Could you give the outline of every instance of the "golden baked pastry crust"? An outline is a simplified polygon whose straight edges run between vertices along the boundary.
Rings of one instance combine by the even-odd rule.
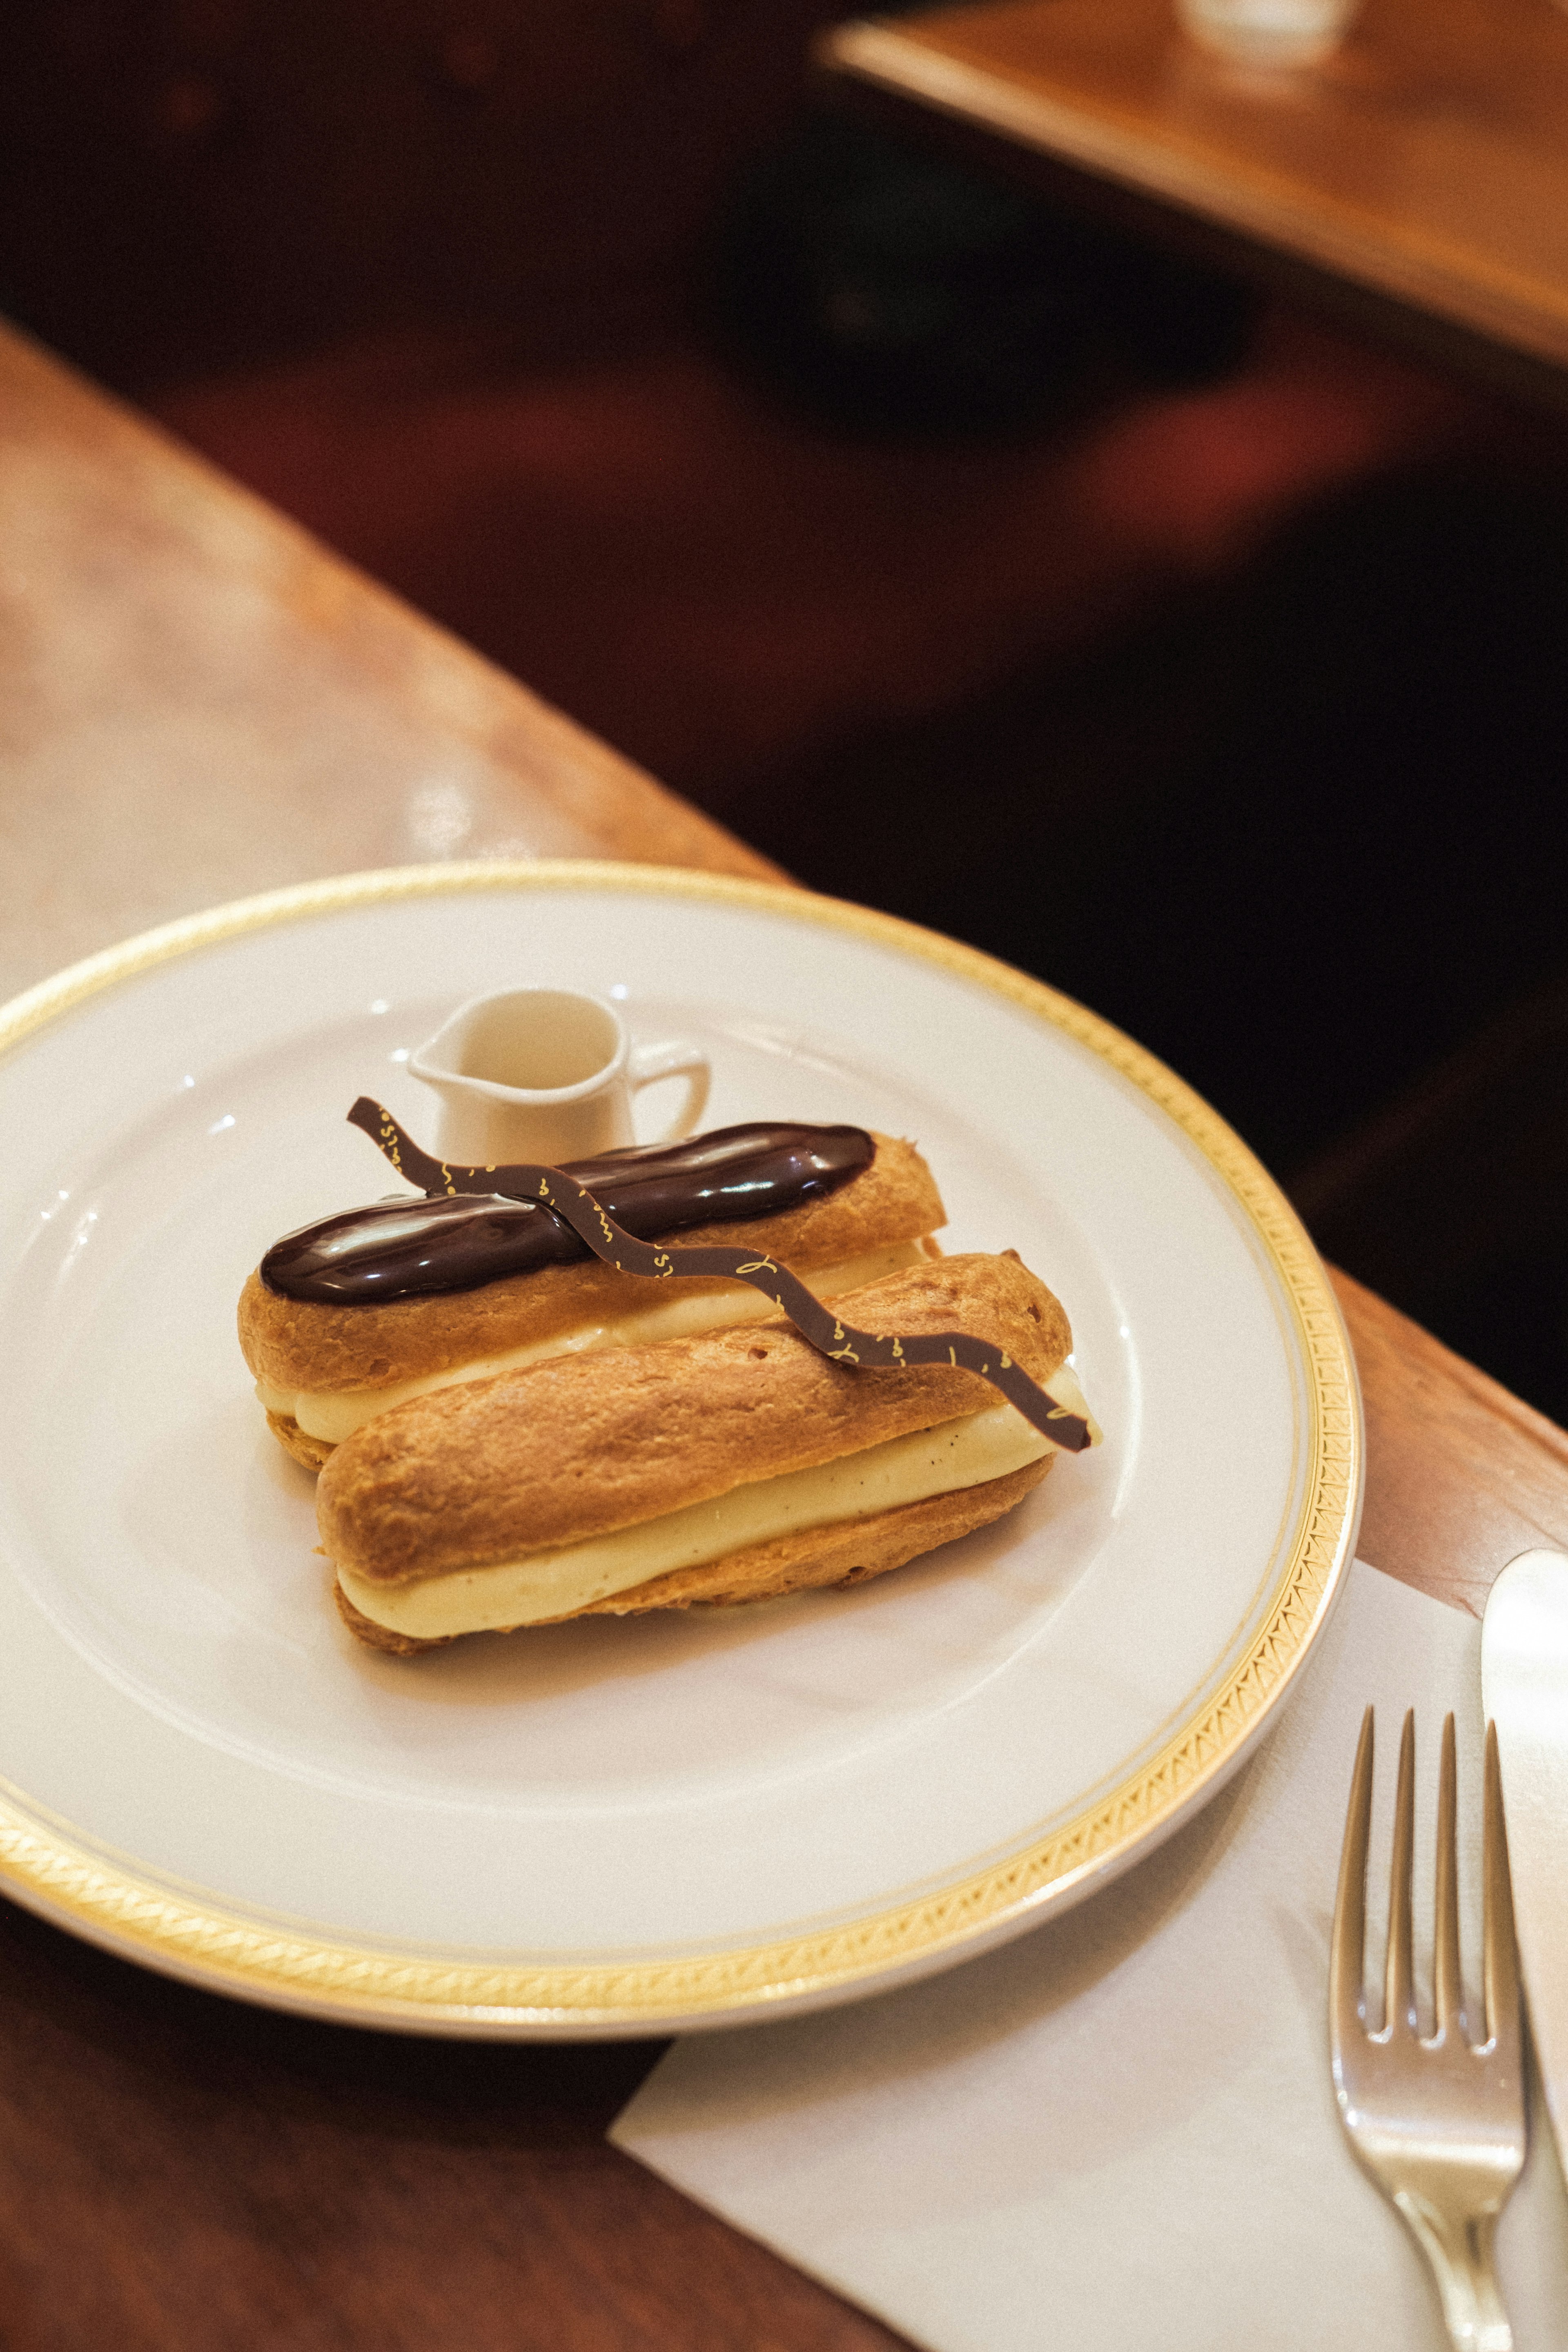
[[[1047,1476],[1057,1457],[1053,1453],[1003,1477],[854,1520],[805,1529],[742,1549],[719,1560],[671,1572],[568,1614],[629,1614],[698,1605],[733,1606],[825,1586],[847,1587],[882,1575],[1007,1513]],[[352,1633],[369,1646],[404,1656],[443,1646],[468,1634],[421,1640],[403,1634],[366,1618],[335,1583],[334,1594],[339,1612]]]
[[[630,1286],[646,1294],[651,1278],[622,1274],[596,1260],[501,1278],[475,1290],[389,1301],[386,1305],[334,1307],[287,1299],[266,1288],[256,1271],[246,1283],[237,1311],[241,1348],[253,1376],[273,1390],[328,1391],[389,1386],[508,1352],[621,1312]],[[799,1273],[855,1258],[879,1248],[920,1238],[945,1223],[945,1212],[930,1171],[913,1145],[879,1135],[870,1167],[836,1192],[776,1217],[698,1227],[663,1237],[678,1245],[741,1247],[779,1256]],[[681,1279],[684,1293],[722,1290],[724,1283]]]
[[[309,1435],[291,1415],[282,1415],[265,1408],[268,1424],[287,1452],[304,1467],[318,1473],[334,1449],[331,1444]]]
[[[335,1450],[336,1442],[318,1437],[305,1432],[293,1414],[281,1413],[264,1406],[268,1425],[287,1452],[299,1463],[314,1473],[319,1473]],[[933,1236],[923,1236],[920,1244],[926,1258],[933,1262],[942,1258],[943,1253]],[[704,1291],[711,1291],[716,1286],[705,1282],[696,1286]]]
[[[500,1563],[639,1524],[740,1486],[835,1459],[984,1408],[997,1393],[977,1375],[959,1368],[857,1369],[830,1361],[782,1318],[660,1343],[561,1358],[416,1397],[368,1423],[333,1451],[318,1486],[318,1520],[326,1554],[366,1580],[391,1585]],[[1043,1384],[1071,1350],[1068,1320],[1052,1293],[1011,1254],[958,1255],[909,1268],[845,1297],[840,1311],[862,1328],[909,1335],[962,1329],[997,1345]]]

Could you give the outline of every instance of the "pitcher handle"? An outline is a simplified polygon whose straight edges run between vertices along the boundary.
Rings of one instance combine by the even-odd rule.
[[[690,1134],[698,1125],[709,1097],[711,1073],[707,1053],[691,1042],[676,1039],[648,1045],[634,1046],[629,1056],[627,1073],[629,1085],[634,1094],[654,1081],[679,1076],[687,1079],[687,1095],[678,1117],[664,1134],[650,1139],[661,1143],[674,1142]]]

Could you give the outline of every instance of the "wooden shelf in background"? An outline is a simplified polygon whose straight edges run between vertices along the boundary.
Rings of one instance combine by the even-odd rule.
[[[1338,53],[1315,68],[1268,73],[1231,64],[1192,43],[1178,29],[1171,0],[1005,0],[1005,5],[952,7],[895,21],[847,23],[824,38],[822,62],[863,88],[1146,202],[1211,231],[1226,255],[1278,263],[1522,362],[1526,388],[1568,383],[1568,13],[1547,0],[1368,0]]]
[[[656,2044],[492,2046],[357,2032],[227,2002],[87,1947],[0,1898],[0,2341],[5,2352],[227,2352],[245,2345],[383,2352],[900,2352],[901,2340],[605,2144],[604,2128],[658,2054]],[[608,855],[771,876],[763,861],[567,719],[35,348],[0,330],[0,979],[16,986],[132,929],[221,898],[361,865],[446,855]],[[1338,1280],[1362,1374],[1370,1438],[1363,1549],[1379,1566],[1456,1606],[1474,1609],[1511,1552],[1568,1537],[1568,1438],[1365,1291]]]

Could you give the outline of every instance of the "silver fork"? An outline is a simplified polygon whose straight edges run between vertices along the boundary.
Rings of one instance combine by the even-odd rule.
[[[1411,1885],[1414,1832],[1414,1714],[1405,1717],[1399,1759],[1383,2026],[1369,2029],[1364,1978],[1367,1857],[1373,1783],[1373,1712],[1369,1706],[1363,1720],[1352,1787],[1337,1899],[1331,1967],[1330,2011],[1332,2071],[1340,2117],[1359,2163],[1401,2213],[1431,2266],[1455,2352],[1512,2352],[1513,2337],[1492,2269],[1496,2221],[1522,2169],[1526,2147],[1518,1971],[1495,1728],[1489,1724],[1486,1746],[1484,1833],[1484,2041],[1470,2039],[1460,1973],[1458,1915],[1454,1717],[1447,1716],[1443,1732],[1436,1862],[1433,2032],[1420,2034],[1414,1987]]]

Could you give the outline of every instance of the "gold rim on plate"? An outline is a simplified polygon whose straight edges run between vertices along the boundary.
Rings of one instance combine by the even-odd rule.
[[[979,951],[887,915],[785,887],[682,869],[584,860],[477,863],[361,873],[254,897],[155,929],[72,966],[0,1007],[0,1054],[5,1054],[93,995],[173,960],[266,928],[397,899],[484,892],[586,889],[726,903],[850,933],[935,965],[1032,1014],[1088,1048],[1170,1117],[1243,1207],[1287,1299],[1307,1373],[1309,1439],[1300,1504],[1258,1632],[1232,1670],[1148,1760],[1089,1807],[1026,1850],[945,1890],[843,1927],[754,1948],[660,1959],[544,1967],[425,1959],[272,1927],[166,1887],[89,1851],[10,1790],[0,1791],[0,1884],[31,1909],[116,1952],[205,1988],[337,2020],[426,2032],[489,2035],[602,2035],[748,2019],[929,1969],[967,1947],[991,1943],[1113,1874],[1137,1846],[1159,1835],[1234,1766],[1301,1666],[1350,1558],[1359,1519],[1363,1450],[1359,1391],[1348,1337],[1319,1257],[1281,1191],[1224,1120],[1155,1057],[1075,1001]]]

